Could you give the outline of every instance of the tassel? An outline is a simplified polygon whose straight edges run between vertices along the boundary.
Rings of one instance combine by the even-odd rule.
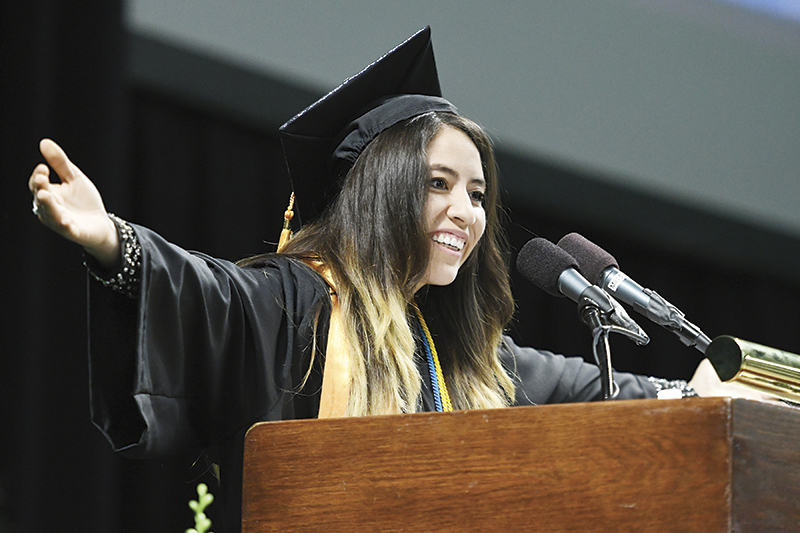
[[[290,226],[291,221],[294,215],[293,208],[295,197],[294,192],[292,192],[290,198],[288,207],[284,214],[284,221],[277,249],[278,253],[282,252],[289,240],[291,239],[292,233]]]

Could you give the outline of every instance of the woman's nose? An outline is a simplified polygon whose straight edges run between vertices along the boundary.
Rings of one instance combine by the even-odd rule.
[[[455,189],[451,193],[450,203],[448,210],[448,216],[452,219],[459,220],[465,225],[470,225],[474,223],[476,217],[473,204],[468,191]]]

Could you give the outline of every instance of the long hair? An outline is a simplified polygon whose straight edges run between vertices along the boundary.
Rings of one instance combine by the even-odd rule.
[[[414,360],[416,328],[412,306],[418,305],[430,324],[455,409],[501,407],[509,404],[514,395],[514,385],[503,370],[496,354],[503,330],[513,313],[504,238],[499,219],[499,187],[491,142],[480,127],[459,115],[431,112],[409,119],[382,132],[367,146],[345,178],[339,194],[319,219],[301,229],[282,252],[306,261],[321,261],[330,271],[337,293],[352,371],[347,414],[351,416],[413,412],[418,406],[421,379]],[[426,152],[435,135],[446,125],[465,132],[479,149],[487,186],[484,202],[487,224],[485,233],[460,269],[455,282],[445,287],[431,287],[416,291],[427,269],[431,246],[423,216],[431,179]]]

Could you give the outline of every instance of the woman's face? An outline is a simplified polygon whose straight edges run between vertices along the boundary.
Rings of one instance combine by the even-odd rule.
[[[478,149],[466,134],[460,130],[449,126],[444,126],[433,139],[428,148],[428,161],[431,172],[427,200],[424,213],[431,250],[431,257],[420,287],[427,284],[438,285],[448,285],[454,281],[461,265],[465,262],[483,234],[486,223],[486,216],[483,205],[483,199],[486,189],[482,163]]]

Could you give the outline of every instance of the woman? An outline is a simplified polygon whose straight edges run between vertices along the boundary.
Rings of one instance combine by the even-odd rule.
[[[366,415],[416,411],[421,382],[413,357],[419,308],[439,337],[455,341],[435,344],[443,371],[449,378],[438,384],[443,392],[449,390],[454,408],[506,407],[513,396],[514,385],[498,365],[497,348],[502,330],[513,311],[506,267],[501,252],[497,214],[497,183],[489,140],[475,124],[454,114],[429,112],[388,128],[366,147],[347,177],[342,192],[319,220],[301,230],[284,251],[311,264],[324,264],[336,293],[345,338],[352,349],[344,351],[340,375],[349,377],[341,385],[333,414]],[[329,375],[330,355],[324,373]],[[382,170],[388,157],[393,162]],[[371,202],[358,201],[362,198],[373,198]]]
[[[428,29],[424,29],[282,127],[287,160],[300,207],[311,220],[277,253],[253,258],[238,265],[180,249],[149,230],[107,214],[101,197],[90,181],[52,140],[41,141],[40,151],[62,181],[52,185],[47,165],[37,165],[29,181],[36,214],[45,225],[85,248],[90,272],[90,353],[93,420],[117,450],[132,456],[151,456],[196,447],[213,447],[212,456],[221,464],[232,501],[229,523],[238,525],[242,433],[256,421],[493,407],[596,399],[601,394],[597,369],[581,360],[518,347],[502,333],[513,312],[499,212],[497,175],[491,145],[485,133],[440,96]],[[645,377],[617,374],[621,398],[654,397],[657,387]]]

